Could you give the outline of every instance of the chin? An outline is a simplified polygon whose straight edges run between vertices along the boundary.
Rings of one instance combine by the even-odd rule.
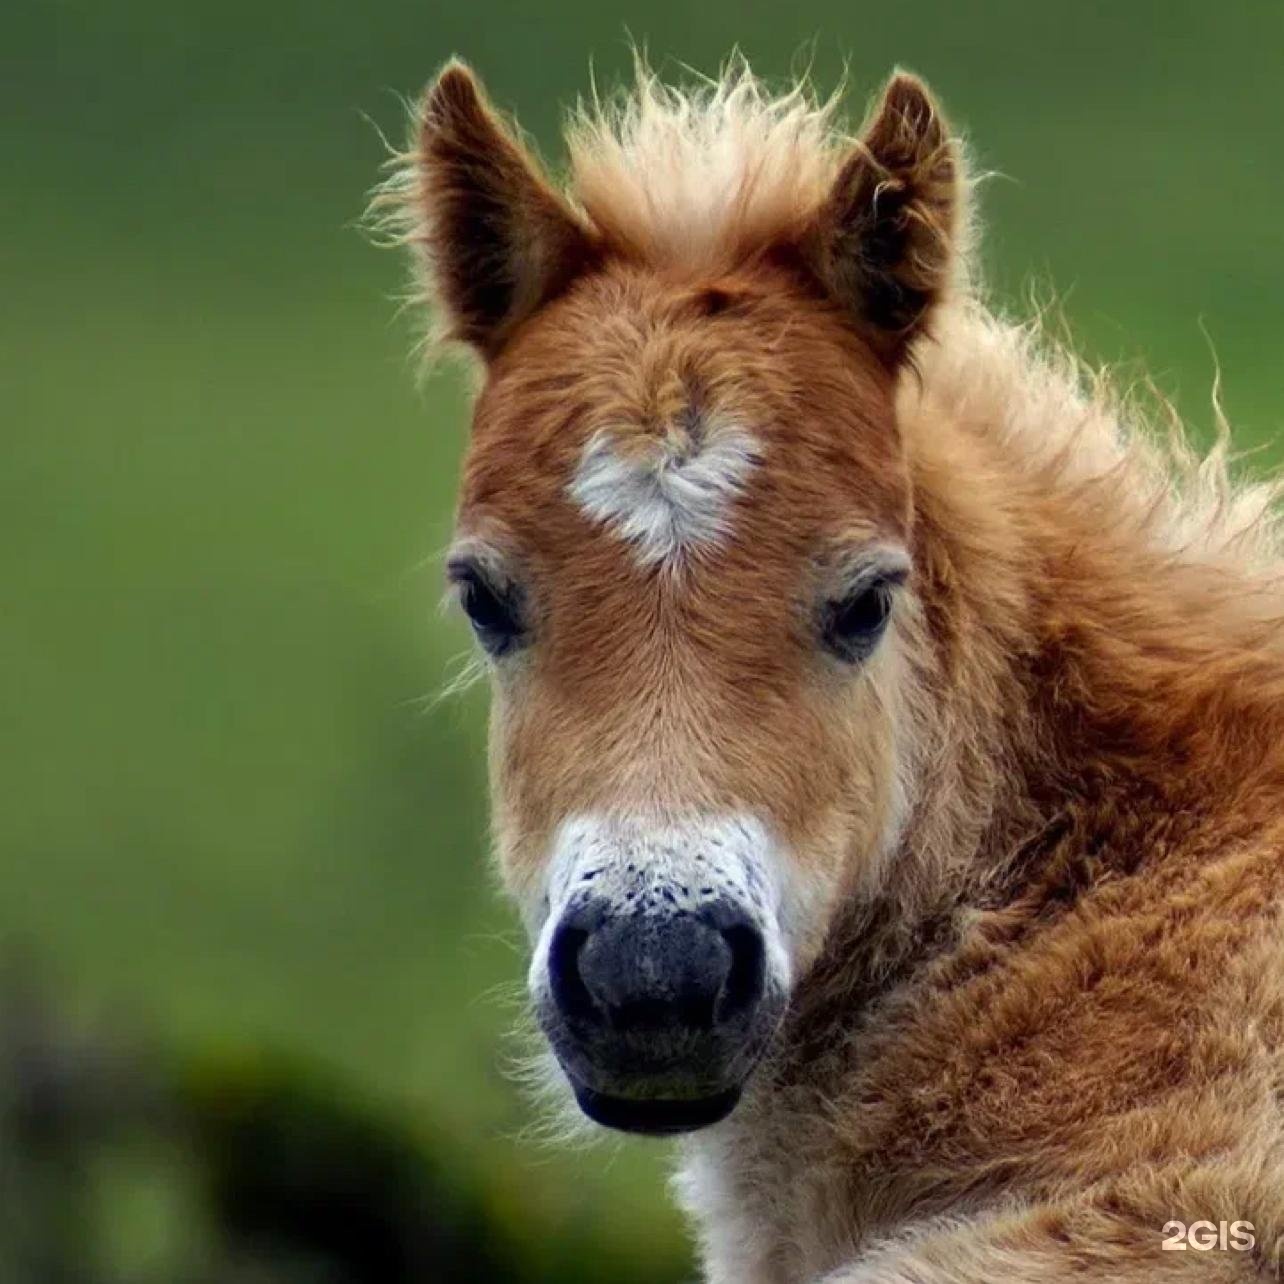
[[[711,1094],[692,1097],[642,1097],[602,1092],[571,1079],[571,1085],[580,1109],[590,1120],[604,1127],[631,1134],[658,1137],[669,1137],[694,1132],[721,1122],[731,1113],[740,1100],[742,1088],[736,1085]]]

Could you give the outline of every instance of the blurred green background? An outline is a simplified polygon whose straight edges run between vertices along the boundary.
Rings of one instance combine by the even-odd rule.
[[[469,1279],[677,1279],[690,1268],[681,1230],[662,1193],[663,1150],[619,1142],[572,1155],[524,1136],[532,1110],[504,1073],[523,947],[486,871],[482,692],[438,706],[429,702],[468,640],[434,609],[466,416],[466,380],[447,370],[416,391],[407,322],[393,319],[403,263],[370,247],[354,228],[384,155],[374,124],[400,141],[402,105],[451,52],[465,55],[556,161],[558,116],[582,90],[627,74],[630,32],[663,70],[713,69],[735,44],[770,78],[809,62],[824,89],[850,68],[853,114],[895,63],[926,74],[997,177],[983,187],[987,260],[999,298],[1019,303],[1030,280],[1054,284],[1088,353],[1146,365],[1202,433],[1216,348],[1239,441],[1276,458],[1284,332],[1284,3],[922,1],[915,3],[558,0],[478,3],[9,0],[0,37],[2,522],[0,545],[0,942],[9,1026],[0,1026],[8,1131],[0,1130],[0,1273],[7,1282],[448,1279],[447,1255]],[[409,1224],[425,1209],[457,1236],[416,1276],[368,1265],[353,1272],[308,1230],[386,1186]],[[329,1164],[350,1182],[293,1214],[304,1228],[246,1231],[234,1208],[272,1203],[257,1185],[300,1188]],[[33,1064],[56,1085],[51,1109]],[[398,1219],[383,1209],[371,1243]]]

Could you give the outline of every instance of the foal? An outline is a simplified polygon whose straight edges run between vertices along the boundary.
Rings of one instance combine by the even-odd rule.
[[[985,312],[971,286],[961,149],[918,79],[895,75],[857,139],[799,90],[773,100],[743,68],[689,96],[643,78],[630,100],[573,122],[568,191],[544,178],[464,67],[452,63],[425,95],[412,148],[385,193],[447,338],[471,346],[483,366],[448,572],[491,664],[494,827],[499,863],[535,946],[528,981],[539,1022],[583,1111],[604,1125],[649,1134],[686,1133],[679,1184],[714,1284],[971,1284],[999,1280],[1237,1280],[1279,1274],[1284,1231],[1284,870],[1284,653],[1270,489],[1231,489],[1222,462],[1159,451],[1067,356]]]

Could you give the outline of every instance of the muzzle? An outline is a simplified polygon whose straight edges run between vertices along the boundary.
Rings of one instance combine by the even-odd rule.
[[[583,818],[564,827],[552,866],[549,912],[539,938],[531,978],[538,1018],[585,1113],[599,1123],[627,1131],[664,1134],[688,1131],[717,1122],[734,1109],[746,1080],[778,1024],[788,991],[788,967],[780,937],[769,845],[760,825],[739,819],[663,827]]]

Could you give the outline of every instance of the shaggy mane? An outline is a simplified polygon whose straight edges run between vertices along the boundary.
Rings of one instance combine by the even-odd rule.
[[[735,61],[717,78],[679,89],[664,84],[639,60],[634,87],[605,101],[596,98],[574,111],[566,133],[570,160],[570,194],[607,239],[650,263],[708,271],[731,265],[756,249],[793,236],[828,193],[842,155],[858,144],[837,126],[838,94],[819,101],[803,81],[774,96],[740,59]]]
[[[1064,493],[1078,509],[1177,563],[1212,565],[1240,586],[1249,578],[1275,590],[1284,588],[1284,542],[1279,501],[1284,491],[1284,477],[1239,481],[1232,473],[1231,429],[1221,407],[1219,374],[1210,392],[1215,438],[1209,451],[1199,452],[1173,403],[1144,378],[1135,390],[1121,391],[1109,370],[1088,365],[1061,339],[1050,333],[1041,315],[1021,325],[997,316],[975,299],[964,299],[945,309],[933,324],[933,334],[914,352],[918,378],[906,379],[899,409],[909,437],[928,431],[944,415],[1001,445],[1035,484]],[[1278,592],[1271,592],[1270,612],[1279,612]]]

